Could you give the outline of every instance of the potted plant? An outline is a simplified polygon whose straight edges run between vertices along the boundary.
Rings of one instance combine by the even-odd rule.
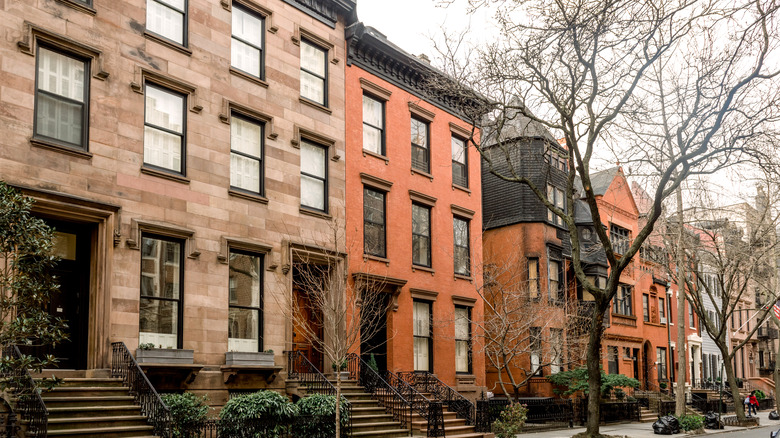
[[[169,348],[163,348],[161,344],[157,347],[152,343],[141,343],[136,351],[136,359],[138,363],[155,363],[178,364],[194,364],[194,350],[177,349]]]
[[[248,352],[230,351],[226,352],[226,365],[253,366],[263,366],[272,367],[275,365],[274,358],[274,352],[272,349],[268,349],[262,352]]]

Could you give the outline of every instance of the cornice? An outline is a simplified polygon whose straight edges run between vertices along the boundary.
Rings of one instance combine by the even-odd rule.
[[[321,22],[335,29],[339,14],[346,16],[352,15],[356,6],[356,2],[352,0],[282,0],[286,3],[306,13]]]

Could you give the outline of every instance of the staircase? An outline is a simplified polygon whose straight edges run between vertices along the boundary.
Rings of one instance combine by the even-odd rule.
[[[392,415],[386,412],[385,408],[358,384],[356,380],[341,380],[341,393],[350,403],[352,407],[352,437],[382,438],[405,437],[409,436],[409,428],[404,428],[400,421],[393,420]],[[336,380],[330,380],[331,384],[336,385]]]
[[[640,422],[642,423],[655,422],[658,418],[658,413],[644,407],[640,407]]]
[[[450,411],[445,408],[443,412],[445,435],[448,438],[486,438],[489,434],[480,433],[476,432],[474,426],[470,426],[466,425],[466,420],[457,417],[456,413]],[[412,422],[415,435],[425,436],[427,428],[427,421],[418,415],[415,415]],[[421,395],[435,401],[435,397],[429,393],[421,393]],[[493,436],[492,432],[489,436]]]
[[[152,426],[147,423],[146,417],[142,415],[140,406],[134,403],[134,399],[129,393],[129,388],[124,386],[120,378],[111,378],[108,371],[100,372],[90,371],[90,377],[86,375],[87,371],[49,371],[44,374],[49,378],[52,374],[63,379],[63,383],[52,390],[41,394],[49,412],[48,427],[48,437],[88,438],[131,438],[154,437]]]

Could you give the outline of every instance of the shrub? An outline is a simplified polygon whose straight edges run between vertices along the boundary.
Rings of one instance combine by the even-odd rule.
[[[303,418],[298,423],[295,436],[302,438],[322,438],[335,436],[335,396],[331,395],[317,394],[313,394],[299,400],[296,404],[300,416],[309,416],[314,418]],[[349,424],[348,412],[346,399],[342,398],[340,419],[342,429]]]
[[[367,364],[370,369],[377,373],[379,372],[378,366],[374,355],[375,354],[371,353]]]
[[[581,391],[585,394],[588,394],[588,373],[587,368],[583,367],[577,369],[560,372],[546,377],[549,381],[556,385],[569,387],[562,395],[567,396],[575,393]],[[639,388],[639,381],[621,374],[607,374],[601,369],[601,378],[602,382],[601,389],[602,396],[608,397],[614,388],[624,387]],[[555,393],[561,393],[556,388]]]
[[[677,417],[680,427],[683,431],[688,431],[697,430],[703,428],[704,424],[704,417],[697,415],[682,415]]]
[[[756,390],[755,393],[755,395],[757,399],[759,402],[766,398],[766,395],[760,390]]]
[[[207,396],[198,397],[191,393],[185,393],[181,394],[162,394],[161,397],[164,403],[170,408],[171,414],[171,430],[173,438],[187,437],[197,432],[204,420],[205,421],[209,411],[209,406],[206,404]]]
[[[528,409],[527,409],[526,405],[515,403],[508,406],[500,413],[500,418],[493,423],[492,428],[497,438],[515,438],[516,434],[521,433],[524,424],[527,418]]]
[[[258,423],[276,425],[263,432],[258,432],[254,437],[269,438],[278,436],[280,430],[298,414],[298,408],[285,397],[274,391],[259,391],[254,393],[243,395],[230,399],[221,410],[220,415],[222,422],[222,431],[225,436],[246,436],[247,421],[259,419]]]

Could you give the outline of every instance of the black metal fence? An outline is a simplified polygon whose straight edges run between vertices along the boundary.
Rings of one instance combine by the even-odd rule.
[[[9,366],[2,377],[8,381],[7,383],[13,386],[12,394],[16,399],[16,409],[27,423],[27,436],[36,437],[47,437],[49,412],[31,375],[27,368],[22,354],[15,344],[2,349]]]
[[[765,398],[759,401],[759,410],[771,409],[774,408],[775,404],[775,400],[772,398]]]
[[[525,429],[536,430],[544,428],[558,428],[573,427],[574,417],[574,405],[570,399],[557,399],[547,398],[535,399],[523,398],[518,401],[528,409]],[[491,432],[492,423],[500,418],[501,412],[510,404],[508,399],[492,399],[490,400],[478,400],[476,403],[475,428],[477,432]]]
[[[718,400],[714,400],[698,399],[694,398],[691,403],[691,407],[705,414],[709,412],[716,412],[714,413],[723,412],[723,413],[730,412],[735,412],[734,403],[725,401]]]
[[[600,416],[599,421],[603,424],[630,421],[640,421],[641,416],[640,401],[623,401],[621,402],[602,402],[600,405]],[[586,424],[588,410],[587,408],[588,398],[581,398],[578,402],[578,416],[580,424]]]
[[[216,419],[207,420],[193,430],[184,430],[175,435],[179,438],[335,438],[335,416],[297,416],[288,422],[281,422],[277,419],[267,418],[261,418],[243,421],[239,423]]]

